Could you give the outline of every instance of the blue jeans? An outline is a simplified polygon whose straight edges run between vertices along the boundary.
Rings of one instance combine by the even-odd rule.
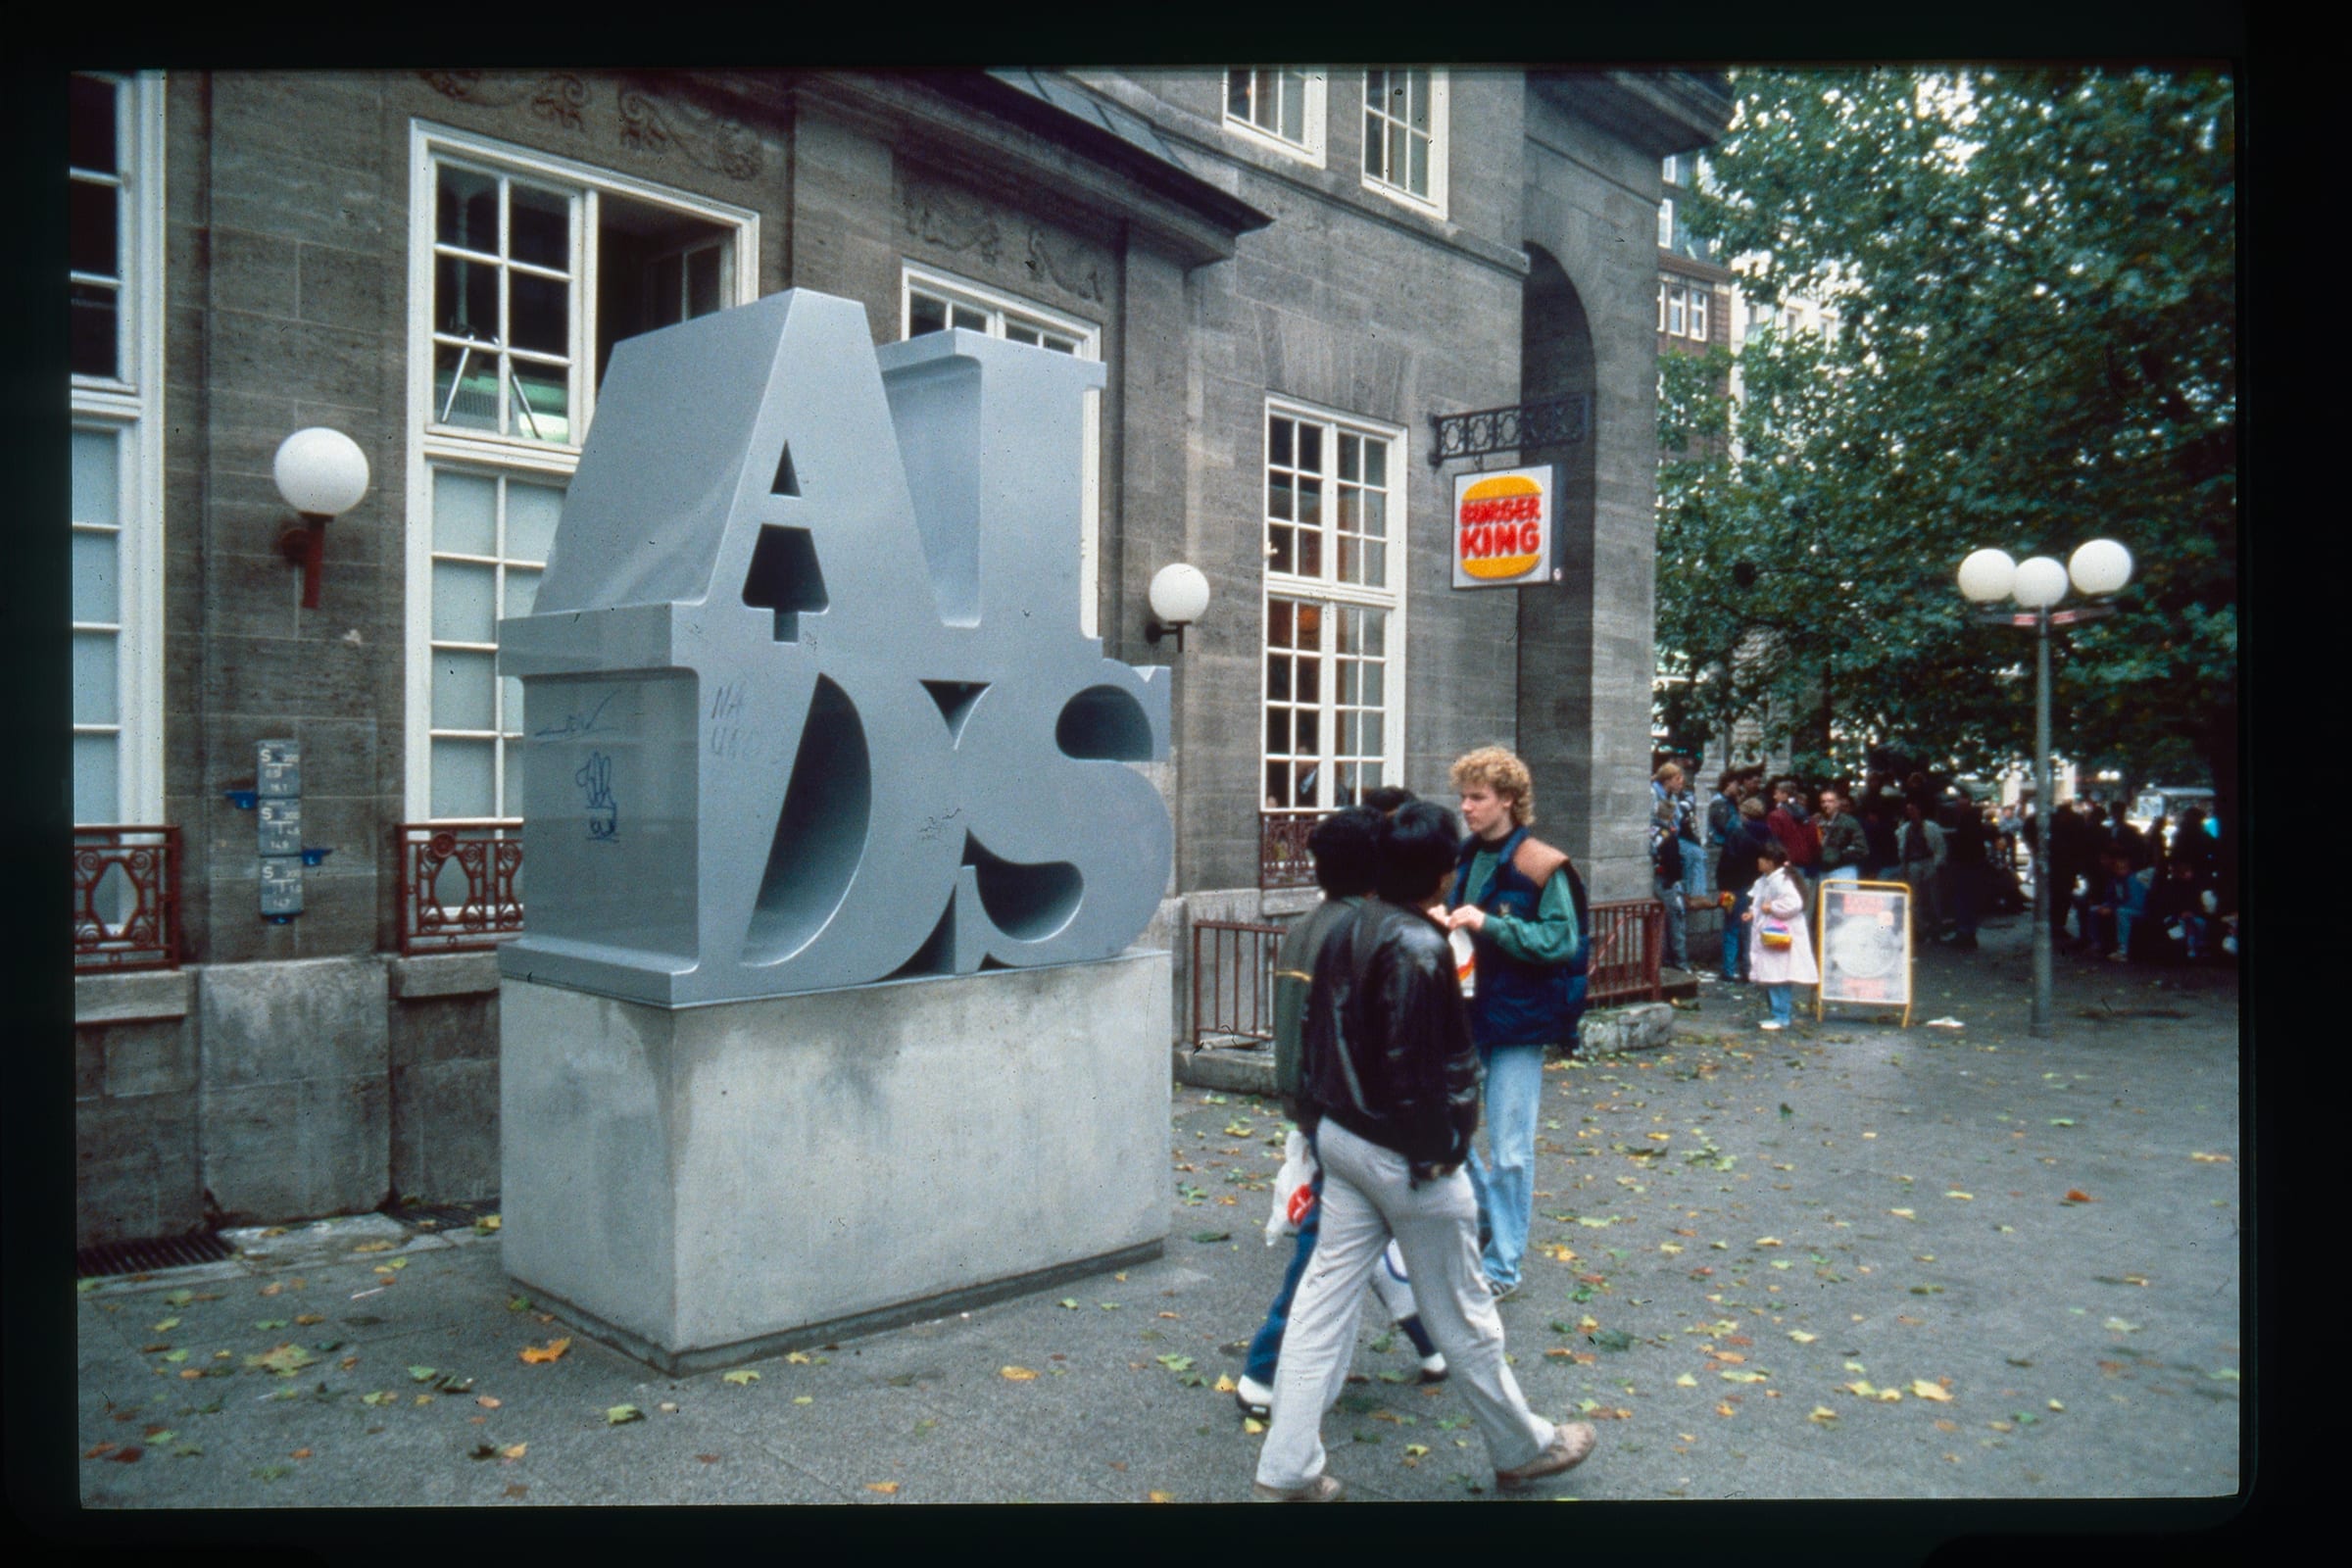
[[[1492,1231],[1484,1252],[1484,1270],[1497,1285],[1517,1285],[1531,1222],[1533,1147],[1541,1103],[1544,1047],[1537,1044],[1478,1048],[1486,1072],[1484,1090],[1487,1138],[1492,1147],[1492,1163],[1483,1158],[1474,1146],[1467,1164],[1481,1223]]]
[[[1688,970],[1690,966],[1686,931],[1686,911],[1682,880],[1669,882],[1657,877],[1653,869],[1653,892],[1663,905],[1665,949],[1662,958],[1676,967]]]
[[[1725,912],[1722,934],[1722,978],[1736,982],[1744,978],[1747,966],[1746,926],[1741,919],[1751,908],[1750,893],[1743,890],[1738,894],[1733,907]]]
[[[1318,1198],[1300,1220],[1294,1254],[1263,1325],[1251,1341],[1246,1358],[1245,1377],[1270,1387],[1275,1376],[1291,1307],[1301,1277],[1315,1250],[1324,1205],[1321,1200],[1323,1178],[1319,1172],[1310,1183]]]
[[[1793,987],[1791,982],[1777,982],[1764,985],[1772,1021],[1785,1025],[1792,1022],[1792,1008],[1791,998]]]
[[[1685,838],[1681,843],[1684,892],[1691,899],[1704,899],[1713,896],[1711,858],[1720,850],[1708,850]]]

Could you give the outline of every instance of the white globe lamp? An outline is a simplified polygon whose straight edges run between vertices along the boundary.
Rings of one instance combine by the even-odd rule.
[[[2085,596],[2100,597],[2120,591],[2130,580],[2133,564],[2128,548],[2112,540],[2100,539],[2085,543],[2075,551],[2069,562],[2068,571],[2075,588]]]
[[[301,518],[301,526],[284,529],[278,541],[281,553],[301,566],[303,609],[318,610],[322,573],[324,529],[328,521],[353,508],[368,492],[370,474],[365,453],[348,435],[329,427],[310,427],[294,432],[281,443],[272,462],[272,477],[282,497]]]
[[[2007,598],[2011,592],[2017,568],[2011,557],[1998,549],[1981,549],[1967,556],[1959,566],[1958,581],[1962,593],[1971,603],[1991,604]]]
[[[2034,557],[2017,565],[2011,592],[2016,602],[2026,610],[2043,610],[2055,605],[2065,596],[2069,582],[2066,566],[2052,557]]]
[[[1209,582],[1203,573],[1187,563],[1175,563],[1160,569],[1150,583],[1148,599],[1154,619],[1146,628],[1147,638],[1155,644],[1171,632],[1182,650],[1184,630],[1204,612],[1210,598]]]

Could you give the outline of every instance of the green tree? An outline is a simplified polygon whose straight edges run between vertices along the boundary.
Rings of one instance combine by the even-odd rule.
[[[1838,335],[1764,333],[1742,350],[1739,406],[1720,395],[1721,364],[1667,362],[1662,375],[1659,610],[1661,667],[1702,679],[1669,689],[1667,720],[1709,731],[1769,698],[1799,720],[1798,749],[1851,760],[1875,742],[1972,766],[2031,751],[2031,637],[1974,623],[1953,583],[1957,561],[1975,547],[2058,556],[2098,535],[2125,542],[2136,567],[2113,618],[2077,630],[2054,648],[2059,747],[2135,778],[2203,762],[2228,802],[2235,792],[2236,555],[2234,95],[2228,76],[2204,71],[1742,71],[1735,125],[1712,156],[1714,190],[1692,220],[1741,263],[1750,299],[1810,296],[1836,308]],[[1760,569],[1750,586],[1734,576],[1740,560]]]

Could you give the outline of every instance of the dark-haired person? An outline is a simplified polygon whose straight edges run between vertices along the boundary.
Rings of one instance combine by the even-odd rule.
[[[1277,1091],[1292,1121],[1300,1121],[1298,1057],[1301,1021],[1310,991],[1315,960],[1332,932],[1351,919],[1373,894],[1376,880],[1376,839],[1384,811],[1368,802],[1317,821],[1305,841],[1324,899],[1285,934],[1275,959],[1274,1070]],[[1246,1414],[1266,1419],[1291,1305],[1299,1280],[1318,1241],[1321,1204],[1318,1199],[1299,1217],[1294,1255],[1263,1324],[1250,1343],[1234,1397]],[[1420,1320],[1409,1285],[1384,1270],[1374,1273],[1375,1287],[1421,1355],[1424,1381],[1438,1381],[1447,1370]]]
[[[1725,908],[1721,938],[1723,979],[1737,983],[1748,980],[1746,920],[1753,883],[1762,875],[1761,858],[1764,847],[1772,842],[1764,824],[1766,811],[1763,800],[1751,795],[1740,803],[1736,825],[1729,830],[1717,869],[1722,896],[1733,900]]]
[[[1322,1232],[1293,1306],[1278,1372],[1271,1425],[1260,1453],[1251,1495],[1265,1501],[1336,1501],[1342,1485],[1327,1473],[1319,1423],[1343,1391],[1363,1289],[1393,1236],[1415,1282],[1425,1322],[1450,1365],[1503,1489],[1560,1473],[1584,1459],[1596,1440],[1590,1423],[1549,1423],[1530,1410],[1505,1360],[1502,1325],[1476,1262],[1477,1202],[1462,1167],[1477,1124],[1479,1068],[1445,929],[1423,911],[1441,896],[1454,865],[1456,824],[1443,808],[1415,801],[1383,822],[1376,898],[1331,934],[1318,956],[1302,1037],[1300,1098],[1324,1173]]]
[[[1517,1291],[1532,1212],[1534,1149],[1546,1046],[1573,1050],[1587,991],[1589,909],[1581,881],[1566,855],[1527,834],[1534,817],[1532,778],[1523,761],[1507,750],[1488,746],[1458,759],[1451,771],[1467,830],[1449,896],[1448,927],[1469,932],[1475,961],[1470,1010],[1472,1033],[1486,1076],[1485,1100],[1489,1159],[1471,1152],[1471,1180],[1489,1235],[1483,1250],[1487,1275],[1499,1298]]]
[[[1820,975],[1806,928],[1804,896],[1782,845],[1775,841],[1766,843],[1760,851],[1765,872],[1752,888],[1747,921],[1750,934],[1750,971],[1753,982],[1765,988],[1769,1015],[1758,1024],[1765,1031],[1788,1029],[1792,1019],[1791,989],[1794,984],[1818,985]]]

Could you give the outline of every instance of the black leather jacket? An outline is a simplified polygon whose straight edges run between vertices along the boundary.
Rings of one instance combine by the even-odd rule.
[[[1427,915],[1382,901],[1368,901],[1354,917],[1332,930],[1318,955],[1301,1045],[1301,1100],[1310,1116],[1326,1115],[1366,1140],[1406,1156],[1416,1182],[1435,1169],[1458,1165],[1467,1157],[1479,1119],[1481,1072],[1448,942]]]

